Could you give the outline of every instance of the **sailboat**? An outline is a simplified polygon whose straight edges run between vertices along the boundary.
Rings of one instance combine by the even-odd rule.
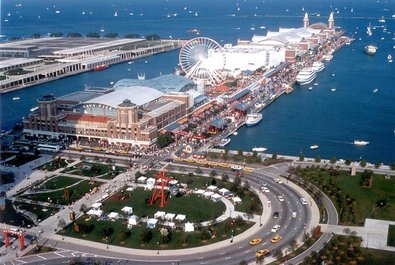
[[[118,13],[116,11],[114,14],[114,17],[117,17],[118,15]]]
[[[372,34],[371,25],[370,22],[367,28],[367,32],[366,32],[368,36],[371,36]]]

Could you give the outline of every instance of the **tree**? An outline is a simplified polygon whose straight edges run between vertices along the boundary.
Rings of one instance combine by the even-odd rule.
[[[88,38],[100,38],[100,34],[96,32],[89,32],[91,33],[87,33],[86,36]]]
[[[222,181],[226,182],[230,179],[229,178],[228,174],[224,172],[223,174],[222,172]]]
[[[58,222],[58,226],[61,230],[62,229],[66,226],[66,223],[64,219],[63,218],[59,218]]]
[[[234,182],[236,185],[240,185],[241,183],[241,178],[238,176],[234,178]]]
[[[366,167],[367,161],[366,163],[366,159],[365,161],[364,159],[360,161],[360,166],[362,167]]]
[[[117,38],[118,37],[118,33],[108,33],[104,35],[104,38]]]
[[[395,170],[395,163],[392,163],[390,166],[391,171],[392,170]]]
[[[81,203],[80,210],[80,211],[84,213],[85,215],[87,213],[88,209],[87,205],[83,203],[82,205]]]
[[[41,34],[39,33],[34,33],[34,35],[33,33],[31,37],[35,39],[40,38],[41,38]]]
[[[160,36],[156,34],[148,34],[150,35],[146,35],[145,38],[146,40],[153,41],[160,40]]]
[[[123,36],[125,37],[123,38],[131,38],[133,39],[137,38],[141,38],[142,37],[138,34],[127,34]]]
[[[347,159],[346,158],[345,163],[348,167],[351,163],[351,160]]]
[[[201,167],[197,167],[195,170],[195,173],[197,174],[201,174],[204,172],[199,168]]]
[[[62,37],[63,35],[63,33],[61,32],[53,32],[52,34],[51,32],[49,36],[52,37]]]
[[[170,132],[165,132],[167,133],[161,134],[157,137],[157,144],[159,148],[163,148],[167,146],[173,142],[173,139]]]
[[[305,158],[303,154],[300,154],[299,159],[299,161],[304,161]]]
[[[277,159],[277,154],[275,153],[272,154],[272,158],[273,160]]]
[[[290,248],[292,251],[293,252],[294,252],[297,246],[297,241],[294,239],[290,241],[289,244]]]
[[[283,254],[281,250],[282,249],[276,249],[273,254],[274,257],[276,257],[276,259],[281,260],[283,256]]]
[[[147,228],[144,228],[141,232],[139,236],[141,243],[143,244],[148,242],[152,239],[153,235],[151,230]]]
[[[316,156],[315,161],[316,163],[320,163],[321,161],[321,160],[320,156]]]
[[[337,160],[336,157],[331,157],[330,162],[331,164],[335,164]]]
[[[127,236],[126,237],[126,232],[125,231],[121,231],[119,234],[119,238],[120,242],[125,242],[125,240]]]
[[[82,37],[81,33],[73,32],[69,33],[68,33],[67,37],[74,38],[78,38]]]
[[[217,172],[213,169],[212,171],[211,169],[210,175],[211,177],[215,177],[217,174]]]
[[[237,154],[241,156],[242,154],[243,156],[243,150],[239,149],[237,152]]]

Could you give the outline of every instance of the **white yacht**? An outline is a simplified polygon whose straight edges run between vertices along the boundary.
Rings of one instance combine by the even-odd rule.
[[[316,77],[316,71],[311,68],[303,68],[298,74],[296,77],[296,80],[299,85],[303,85],[308,84],[313,81]]]
[[[357,145],[364,146],[369,144],[370,142],[369,141],[355,140],[354,139],[354,144]]]
[[[333,59],[333,55],[331,54],[326,54],[328,55],[324,55],[324,57],[323,57],[325,61],[329,61]]]
[[[220,144],[219,142],[218,146],[223,147],[227,145],[232,140],[229,138],[223,138],[222,140],[221,138]]]
[[[315,72],[319,72],[321,71],[325,68],[324,63],[320,61],[315,61],[317,62],[314,62],[312,66],[313,70],[317,71]]]
[[[257,124],[262,120],[263,116],[261,113],[249,113],[248,115],[247,113],[246,120],[246,125],[249,126],[253,126]]]
[[[387,57],[388,62],[391,63],[393,62],[393,59],[391,54],[390,53]]]
[[[260,152],[264,152],[268,149],[264,147],[255,147],[251,149],[253,150],[251,151]]]
[[[315,150],[313,149],[318,149],[319,146],[317,145],[312,145],[311,144],[310,149]]]

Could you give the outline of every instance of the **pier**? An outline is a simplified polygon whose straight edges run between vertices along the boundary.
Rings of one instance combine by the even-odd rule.
[[[107,67],[111,65],[137,59],[180,48],[185,41],[179,40],[168,40],[148,41],[144,39],[125,39],[109,40],[105,41],[101,40],[91,40],[76,38],[41,38],[39,43],[36,39],[0,44],[0,56],[20,56],[25,58],[0,58],[0,78],[0,94],[1,94],[44,83],[93,70],[97,67],[103,66]],[[43,54],[39,50],[51,51],[48,54]],[[9,49],[13,46],[13,50]]]

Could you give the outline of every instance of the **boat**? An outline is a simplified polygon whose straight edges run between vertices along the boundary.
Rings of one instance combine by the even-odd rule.
[[[96,71],[100,71],[104,70],[108,68],[108,65],[104,64],[103,65],[99,65],[94,67],[93,70]]]
[[[326,54],[328,55],[324,55],[323,59],[326,61],[329,61],[333,59],[333,55],[331,54]]]
[[[249,126],[253,126],[257,124],[262,120],[263,116],[261,113],[249,113],[248,115],[247,113],[246,120],[246,125]]]
[[[253,150],[251,151],[258,152],[264,152],[268,149],[264,147],[255,147],[251,149]]]
[[[364,48],[365,53],[369,55],[374,55],[377,51],[377,47],[373,45],[366,45]]]
[[[331,91],[334,92],[336,91],[336,88],[332,88]]]
[[[18,96],[11,98],[14,100],[19,100],[21,98]]]
[[[32,108],[31,107],[30,112],[34,112],[34,111],[38,110],[38,106]]]
[[[263,107],[263,104],[260,102],[255,102],[254,107],[257,109],[259,109]]]
[[[235,137],[236,136],[238,135],[238,132],[236,131],[232,133]]]
[[[229,138],[223,138],[222,140],[221,138],[220,144],[219,142],[218,146],[223,147],[227,145],[232,140]]]
[[[307,89],[312,90],[314,88],[311,86]]]
[[[367,35],[370,36],[372,35],[371,25],[369,22],[369,26],[367,28]]]
[[[377,88],[373,90],[373,94],[374,93],[378,92],[378,88]]]
[[[321,61],[318,61],[314,62],[312,66],[313,70],[317,71],[315,72],[319,72],[321,71],[325,68],[324,63],[321,62]]]
[[[368,141],[356,140],[355,139],[353,143],[356,145],[364,146],[369,144],[371,142]]]
[[[388,62],[391,63],[393,62],[392,56],[390,53],[387,57]]]
[[[316,145],[311,145],[310,148],[311,149],[313,150],[318,148],[320,146]]]
[[[387,21],[383,18],[385,17],[380,17],[382,18],[378,20],[378,22],[383,23],[384,23]]]
[[[118,16],[118,12],[115,12],[114,15],[114,17],[117,17]]]
[[[316,71],[315,71],[311,68],[303,68],[298,74],[296,77],[296,81],[299,85],[303,85],[308,84],[313,81],[316,77]]]
[[[60,14],[61,12],[58,10],[55,11],[56,14]]]

